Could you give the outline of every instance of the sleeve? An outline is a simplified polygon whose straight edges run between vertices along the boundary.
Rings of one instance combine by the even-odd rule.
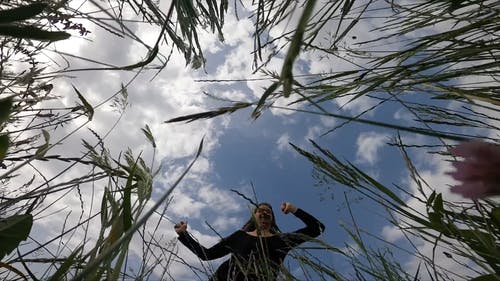
[[[300,244],[318,236],[324,231],[325,227],[320,221],[308,213],[299,208],[294,214],[298,218],[303,221],[306,225],[305,227],[297,230],[291,233],[286,233],[284,239],[288,247],[292,248],[297,246]]]
[[[186,232],[179,234],[178,239],[184,245],[202,260],[206,261],[216,259],[224,256],[230,253],[232,251],[228,245],[228,240],[235,235],[234,234],[226,238],[223,238],[221,241],[209,248],[206,248],[199,243],[186,231]]]

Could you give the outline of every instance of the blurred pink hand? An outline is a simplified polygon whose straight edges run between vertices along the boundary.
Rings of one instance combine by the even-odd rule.
[[[473,200],[483,198],[487,196],[500,195],[500,146],[498,145],[477,140],[464,142],[448,151],[453,155],[463,157],[463,161],[454,161],[453,164],[455,171],[446,173],[462,183],[452,187],[450,192],[461,194],[463,197],[473,199]]]

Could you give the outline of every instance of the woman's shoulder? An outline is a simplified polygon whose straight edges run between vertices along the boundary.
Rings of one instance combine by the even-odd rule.
[[[227,239],[240,239],[242,237],[246,236],[246,232],[245,232],[242,230],[237,230],[235,231],[226,238]]]

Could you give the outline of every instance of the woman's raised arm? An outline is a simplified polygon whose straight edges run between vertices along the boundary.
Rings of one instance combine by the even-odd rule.
[[[173,227],[177,233],[179,241],[183,244],[202,260],[211,260],[219,258],[224,256],[230,253],[230,248],[227,246],[226,239],[221,240],[220,242],[209,248],[206,248],[199,243],[188,233],[187,228],[187,222],[181,222]]]
[[[302,243],[318,236],[324,231],[325,227],[320,221],[308,213],[301,209],[296,207],[288,202],[284,202],[281,207],[284,214],[292,213],[298,218],[305,223],[306,226],[291,233],[286,233],[286,241],[288,245],[292,248]]]

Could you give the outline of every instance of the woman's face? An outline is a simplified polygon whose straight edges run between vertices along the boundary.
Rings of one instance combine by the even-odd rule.
[[[258,206],[258,207],[255,211],[254,215],[257,223],[261,229],[270,229],[273,223],[274,218],[273,217],[273,213],[271,208],[266,204],[263,204]]]

